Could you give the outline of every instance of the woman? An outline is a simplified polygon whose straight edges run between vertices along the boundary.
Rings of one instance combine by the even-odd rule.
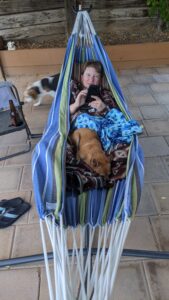
[[[141,133],[143,128],[134,120],[127,120],[120,110],[118,109],[114,99],[110,91],[103,88],[102,89],[103,68],[100,62],[96,61],[89,61],[85,63],[81,76],[81,81],[80,83],[73,81],[71,83],[71,91],[72,93],[70,105],[70,111],[72,123],[71,124],[71,131],[80,128],[87,128],[96,131],[99,137],[102,144],[104,150],[108,151],[118,143],[130,143],[134,134]],[[91,95],[91,100],[88,104],[88,109],[86,113],[83,113],[82,109],[86,101],[88,90],[91,85],[99,86],[99,95]]]

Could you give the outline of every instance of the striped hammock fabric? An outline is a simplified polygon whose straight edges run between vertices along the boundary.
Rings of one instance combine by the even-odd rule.
[[[46,255],[46,261],[50,299],[66,300],[73,299],[97,299],[104,300],[109,299],[111,291],[113,287],[115,275],[120,257],[131,219],[134,217],[140,199],[143,182],[144,167],[143,166],[143,154],[136,135],[133,136],[128,157],[127,166],[126,178],[121,180],[117,181],[113,188],[105,189],[95,189],[78,195],[74,192],[67,194],[66,188],[66,169],[65,165],[66,149],[66,142],[70,127],[69,105],[70,97],[70,83],[75,67],[77,71],[81,64],[88,60],[96,60],[101,62],[103,66],[106,79],[119,108],[127,119],[130,120],[131,116],[127,106],[115,72],[109,58],[94,29],[87,11],[80,11],[77,15],[74,27],[68,42],[64,60],[54,101],[53,101],[44,133],[40,141],[35,148],[33,155],[32,168],[32,174],[35,198],[37,209],[40,219],[46,221],[56,262],[54,269],[55,281],[57,287],[56,292],[52,291],[48,264]],[[78,271],[74,273],[74,279],[71,278],[71,274],[75,260],[69,261],[69,253],[66,247],[70,231],[72,232],[73,247],[73,253],[76,257],[76,263]],[[98,229],[98,239],[96,259],[93,265],[93,271],[91,271],[91,258],[90,258],[95,227]],[[88,252],[85,262],[83,257],[84,239],[86,230],[88,230]],[[44,250],[46,252],[44,237],[42,221],[40,220]],[[76,241],[76,235],[73,229],[79,229],[78,235],[79,245]],[[106,247],[109,240],[109,252],[105,251]],[[76,292],[75,285],[80,281],[78,290]],[[56,227],[55,234],[51,233]],[[101,284],[102,288],[98,288]]]
[[[73,32],[68,42],[64,61],[55,98],[50,111],[47,124],[42,139],[36,146],[33,157],[32,169],[34,190],[37,208],[40,218],[44,218],[47,214],[54,213],[57,219],[59,219],[59,214],[63,215],[65,225],[70,225],[75,226],[79,223],[81,224],[88,223],[93,225],[100,224],[109,223],[115,218],[130,218],[134,216],[140,197],[140,193],[143,180],[143,160],[142,153],[136,135],[131,144],[127,168],[127,174],[126,179],[116,183],[115,187],[109,190],[93,190],[87,193],[84,193],[79,196],[73,195],[71,197],[66,195],[65,168],[65,157],[67,136],[70,128],[69,121],[70,82],[74,63],[80,63],[90,59],[98,60],[102,63],[107,81],[112,92],[120,109],[127,118],[130,119],[130,113],[125,102],[117,77],[110,61],[98,37],[95,32],[87,12],[80,12],[77,16]],[[71,220],[67,220],[66,215],[75,217]]]

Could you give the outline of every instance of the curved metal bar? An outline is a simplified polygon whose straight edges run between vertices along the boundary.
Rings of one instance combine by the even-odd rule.
[[[122,256],[143,258],[158,259],[169,259],[169,251],[156,251],[142,250],[128,249],[124,249],[122,253]],[[24,264],[28,263],[39,262],[44,260],[44,255],[42,254],[38,254],[36,255],[28,256],[15,258],[7,259],[0,260],[0,268],[8,267],[16,265]],[[97,253],[97,248],[93,248],[91,254],[94,255]],[[48,254],[48,259],[53,259],[53,253],[51,252],[49,253]],[[86,248],[83,249],[84,256],[87,255],[88,249]],[[71,256],[73,251],[71,250],[69,250],[69,256]]]

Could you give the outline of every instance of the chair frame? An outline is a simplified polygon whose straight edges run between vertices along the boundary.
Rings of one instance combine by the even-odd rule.
[[[14,96],[17,100],[19,104],[18,108],[21,116],[22,117],[23,125],[21,128],[15,127],[17,128],[12,128],[7,131],[3,133],[0,132],[0,136],[4,135],[18,131],[24,130],[25,129],[27,137],[27,146],[24,150],[17,152],[16,152],[12,154],[6,155],[2,157],[0,157],[0,161],[11,158],[15,156],[16,156],[27,153],[28,152],[31,150],[31,137],[39,137],[35,135],[32,135],[27,123],[25,119],[24,114],[22,108],[23,103],[20,100],[19,94],[15,85],[7,81],[4,81],[4,86],[9,87],[14,95]]]

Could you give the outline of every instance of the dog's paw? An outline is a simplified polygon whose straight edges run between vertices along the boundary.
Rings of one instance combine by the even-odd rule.
[[[42,102],[37,102],[32,105],[35,106],[35,107],[40,105],[41,103]]]

